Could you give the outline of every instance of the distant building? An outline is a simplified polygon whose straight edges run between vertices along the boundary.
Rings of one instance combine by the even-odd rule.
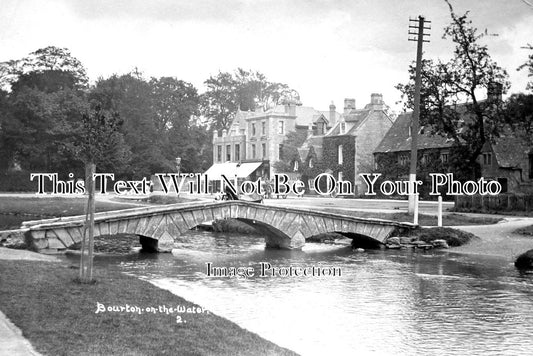
[[[354,182],[354,195],[358,195],[364,187],[364,182],[360,179],[359,174],[372,171],[374,164],[374,151],[382,139],[393,125],[394,118],[389,111],[389,107],[384,103],[382,94],[371,94],[370,102],[361,109],[356,108],[355,99],[344,99],[344,111],[341,117],[329,131],[322,136],[310,134],[300,150],[301,161],[310,166],[318,162],[322,162],[323,170],[334,175],[337,180]],[[307,177],[311,179],[315,177]]]
[[[266,111],[259,109],[254,112],[238,111],[228,130],[214,131],[213,136],[213,166],[206,172],[211,180],[219,179],[220,174],[224,174],[242,179],[247,178],[254,180],[260,177],[268,179],[274,174],[273,164],[283,158],[283,142],[286,138],[287,132],[306,131],[310,128],[318,134],[323,134],[336,124],[341,115],[335,111],[335,105],[330,106],[330,111],[320,111],[313,108],[289,102],[283,105],[278,105]]]
[[[507,128],[494,140],[485,143],[477,160],[481,170],[481,176],[489,180],[496,180],[501,183],[503,192],[511,191],[516,192],[533,190],[533,147]],[[410,161],[411,139],[412,135],[411,128],[411,119],[412,113],[408,112],[399,116],[392,127],[375,150],[376,161],[380,160],[379,156],[387,158],[386,162],[392,162],[405,169],[399,169],[398,178],[408,178],[407,174]],[[454,141],[438,134],[432,134],[430,128],[421,126],[418,137],[418,156],[421,164],[425,164],[430,159],[440,159],[443,166],[447,166]],[[466,113],[462,119],[468,121]],[[457,110],[464,111],[462,107],[458,106]]]

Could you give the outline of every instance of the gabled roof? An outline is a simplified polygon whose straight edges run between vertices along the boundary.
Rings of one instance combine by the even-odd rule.
[[[494,143],[492,143],[492,149],[494,152],[499,166],[503,168],[519,168],[523,162],[527,161],[529,152],[532,152],[533,148],[525,142],[525,141],[509,130],[506,130],[500,137],[496,138]]]
[[[317,159],[321,159],[322,155],[323,147],[323,136],[319,136],[309,135],[302,145],[298,150],[299,155],[301,160],[304,161],[306,160],[311,149],[312,148],[317,156]]]
[[[400,115],[396,120],[374,152],[378,153],[409,151],[411,148],[411,138],[409,134],[411,124],[412,112],[408,112]],[[441,135],[433,134],[428,130],[422,129],[419,134],[417,143],[418,149],[446,148],[453,146],[453,141]]]

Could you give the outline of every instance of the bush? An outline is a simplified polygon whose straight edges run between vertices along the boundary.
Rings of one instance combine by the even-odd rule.
[[[465,244],[469,242],[474,239],[479,238],[475,235],[461,230],[445,227],[436,227],[434,228],[423,228],[416,230],[414,234],[421,240],[425,242],[430,243],[435,240],[441,239],[446,241],[449,246],[460,246]]]

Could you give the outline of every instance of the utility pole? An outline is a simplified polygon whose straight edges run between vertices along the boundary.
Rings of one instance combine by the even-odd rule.
[[[425,40],[423,36],[429,36],[429,34],[424,33],[424,30],[428,30],[432,28],[428,27],[424,27],[426,23],[430,24],[430,21],[426,21],[423,16],[419,16],[418,19],[409,19],[409,29],[408,34],[415,36],[407,38],[410,41],[417,41],[417,50],[415,83],[414,104],[411,127],[411,155],[410,164],[409,185],[412,190],[415,186],[417,167],[417,147],[419,126],[420,104],[421,75],[423,42],[429,42],[429,40]],[[408,210],[409,214],[414,214],[415,224],[419,220],[415,213],[415,206],[418,205],[418,195],[410,194],[409,197],[409,206]]]

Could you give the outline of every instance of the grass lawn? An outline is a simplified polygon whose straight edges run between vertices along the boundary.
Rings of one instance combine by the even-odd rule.
[[[413,222],[413,217],[406,212],[390,213],[380,213],[361,211],[351,211],[338,209],[324,208],[323,211],[364,218],[375,218],[403,222]],[[500,218],[486,217],[470,217],[465,215],[454,213],[449,213],[447,214],[443,214],[443,226],[483,225],[494,224],[501,220]],[[437,226],[438,221],[436,216],[421,214],[419,214],[419,225],[424,226]]]
[[[166,306],[167,308],[181,306],[188,308],[195,305],[149,283],[121,273],[95,269],[97,283],[92,285],[80,284],[74,281],[78,270],[59,263],[31,261],[0,261],[0,308],[22,331],[37,351],[46,355],[214,355],[295,355],[295,353],[271,343],[225,319],[210,313],[172,314],[158,313],[105,312],[96,314],[98,302],[106,306],[136,306],[140,308]],[[182,323],[177,322],[177,315],[182,317]]]
[[[83,215],[87,202],[87,197],[72,198],[52,197],[0,197],[0,214],[25,215],[29,215],[45,217],[54,217],[78,215]],[[99,212],[124,209],[138,207],[138,205],[131,204],[117,203],[105,201],[96,201],[96,211]]]

